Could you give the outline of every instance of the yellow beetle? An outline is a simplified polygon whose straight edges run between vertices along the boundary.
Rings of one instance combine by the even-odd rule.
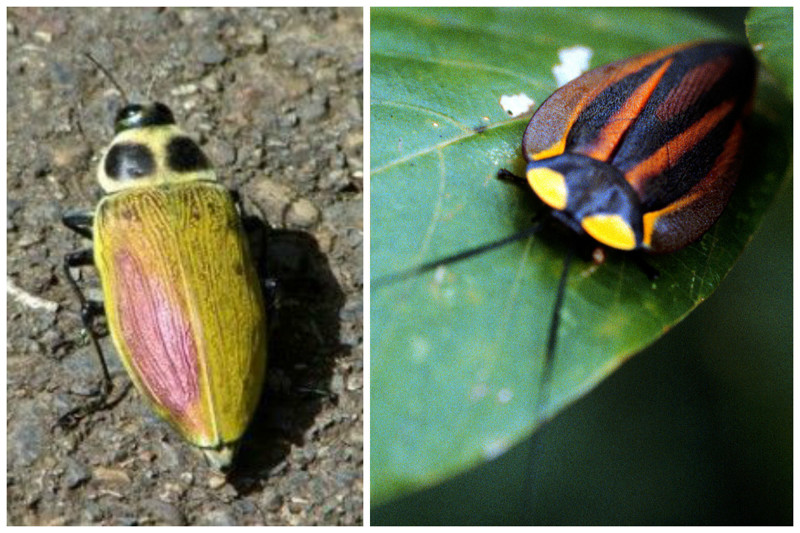
[[[108,372],[92,328],[92,317],[99,308],[104,308],[113,342],[133,383],[158,414],[169,423],[189,442],[203,451],[212,466],[224,471],[231,466],[235,451],[259,401],[266,366],[267,330],[264,300],[237,206],[230,192],[217,181],[214,170],[199,146],[176,125],[172,112],[162,103],[144,105],[128,104],[118,114],[115,122],[116,136],[102,158],[96,177],[105,193],[94,212],[74,211],[64,215],[64,225],[93,240],[93,247],[66,255],[63,269],[81,301],[83,319],[101,361],[107,392],[111,389]],[[99,272],[104,298],[103,307],[85,298],[69,269],[93,263]]]

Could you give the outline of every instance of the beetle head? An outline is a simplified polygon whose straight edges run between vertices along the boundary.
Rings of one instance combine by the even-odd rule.
[[[178,128],[173,113],[164,103],[139,104],[129,103],[127,93],[107,69],[90,55],[86,54],[87,58],[101,70],[122,95],[125,105],[117,114],[115,120],[115,137],[103,156],[97,175],[99,184],[107,194],[136,187],[156,186],[160,184],[193,181],[216,181],[216,176],[210,163],[196,142]]]
[[[617,169],[607,163],[579,154],[563,154],[558,156],[529,163],[526,176],[535,193],[554,210],[556,216],[574,230],[586,233],[602,244],[622,250],[631,250],[642,246],[642,210],[640,201],[636,193]]]
[[[164,104],[156,101],[155,103],[146,105],[138,104],[128,104],[119,111],[115,119],[115,132],[119,133],[125,130],[150,126],[171,125],[175,125],[175,119],[170,109]]]
[[[195,141],[185,134],[176,124],[173,114],[167,106],[161,103],[146,104],[129,104],[118,112],[115,125],[116,136],[105,153],[98,169],[98,181],[107,194],[126,189],[189,181],[216,181],[216,176],[211,164]]]

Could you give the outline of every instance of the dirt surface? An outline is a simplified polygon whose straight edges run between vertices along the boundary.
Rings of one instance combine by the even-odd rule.
[[[362,375],[362,176],[362,9],[15,9],[8,9],[8,308],[7,508],[9,524],[163,524],[167,525],[362,524]],[[258,412],[242,444],[236,469],[225,478],[208,467],[200,453],[151,413],[121,367],[108,336],[102,342],[112,368],[117,405],[86,417],[72,430],[53,427],[60,416],[98,390],[100,373],[81,329],[78,306],[60,270],[64,254],[90,244],[59,224],[66,209],[92,207],[101,196],[94,175],[98,157],[113,135],[111,122],[122,101],[120,94],[84,56],[87,51],[108,68],[133,100],[156,99],[171,107],[179,124],[199,141],[216,167],[221,181],[241,193],[245,209],[262,215],[273,229],[267,238],[266,265],[282,287],[276,325],[271,338],[267,383]],[[80,279],[90,297],[99,293],[96,272],[84,267]]]

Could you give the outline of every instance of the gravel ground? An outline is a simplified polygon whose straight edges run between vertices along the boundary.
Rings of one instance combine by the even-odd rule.
[[[362,9],[62,9],[18,8],[8,9],[8,305],[7,511],[10,525],[142,524],[203,525],[361,524],[363,507],[362,216],[362,91]],[[101,193],[93,178],[99,154],[112,137],[111,123],[121,96],[82,54],[89,52],[111,71],[133,100],[156,99],[170,105],[183,128],[197,138],[216,165],[221,181],[241,192],[246,210],[262,214],[271,227],[265,260],[283,287],[276,328],[271,337],[267,384],[259,410],[241,448],[237,469],[226,478],[208,468],[201,455],[149,412],[114,355],[109,355],[117,395],[127,391],[115,407],[92,414],[71,431],[54,428],[57,418],[98,388],[99,372],[81,330],[78,307],[60,271],[63,254],[88,244],[59,223],[65,209],[94,206]],[[98,280],[92,269],[82,269],[82,281],[90,295],[98,293]],[[102,341],[108,355],[114,352],[107,336]]]

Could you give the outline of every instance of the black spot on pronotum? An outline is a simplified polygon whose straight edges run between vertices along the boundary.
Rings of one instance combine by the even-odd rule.
[[[167,165],[169,169],[178,172],[190,172],[211,169],[210,163],[196,143],[190,138],[183,136],[178,136],[171,139],[168,144],[166,152],[167,156]]]
[[[112,146],[106,156],[104,168],[107,176],[113,179],[120,180],[136,179],[154,174],[156,166],[153,153],[147,146],[141,144],[131,143],[119,143]]]

